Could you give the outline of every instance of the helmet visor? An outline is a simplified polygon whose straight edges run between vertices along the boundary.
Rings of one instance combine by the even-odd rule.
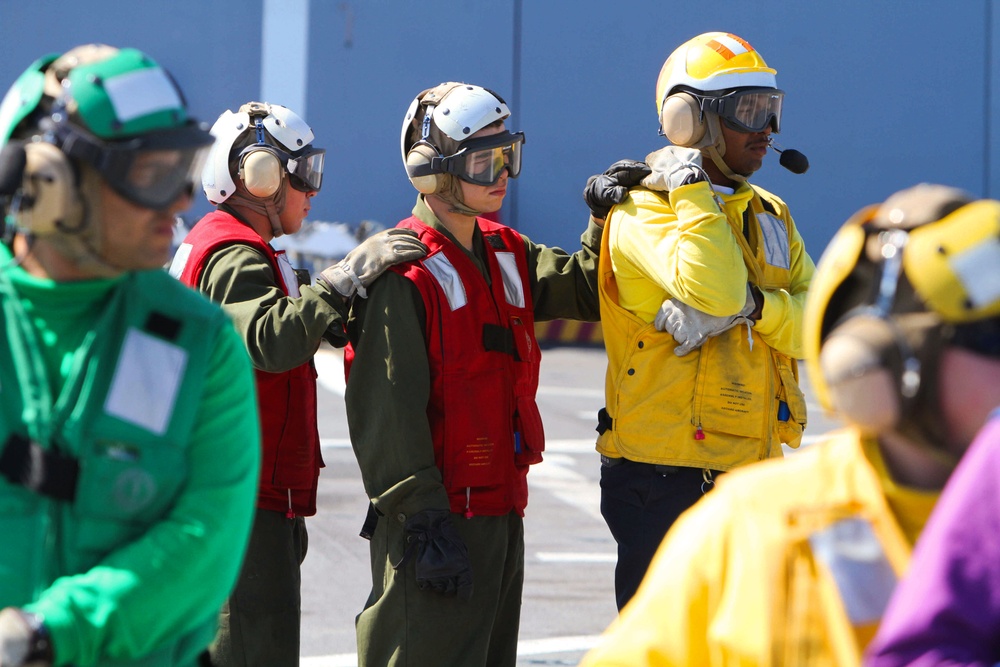
[[[740,89],[720,97],[706,98],[705,108],[716,113],[728,127],[734,130],[751,133],[763,132],[769,124],[775,133],[779,133],[784,91],[772,88]]]
[[[286,162],[286,167],[289,174],[292,187],[301,192],[318,192],[321,188],[326,149],[316,148],[309,146],[293,157],[289,157]]]
[[[442,164],[444,171],[468,182],[479,185],[492,185],[498,181],[505,168],[511,178],[518,178],[521,166],[521,151],[524,140],[523,133],[502,132],[465,142],[457,153],[443,159]]]

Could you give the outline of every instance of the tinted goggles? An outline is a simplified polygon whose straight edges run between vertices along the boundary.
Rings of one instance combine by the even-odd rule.
[[[204,132],[191,133],[177,132],[155,133],[134,139],[111,143],[102,142],[77,130],[62,134],[62,149],[68,156],[81,160],[94,168],[117,193],[134,204],[150,209],[159,210],[167,208],[183,195],[190,196],[193,184],[200,176],[201,169],[211,143],[211,136]]]
[[[717,97],[700,97],[702,109],[716,113],[730,129],[750,133],[762,132],[769,124],[775,133],[779,133],[784,92],[774,88],[748,88],[739,90]]]
[[[1000,358],[1000,316],[965,324],[954,325],[954,333],[950,343],[955,346],[980,355],[995,358]]]
[[[508,171],[510,178],[518,178],[521,166],[521,152],[524,141],[524,133],[511,133],[506,131],[465,142],[456,154],[441,159],[439,168],[442,172],[452,174],[465,181],[479,185],[493,185],[498,181],[504,169]]]

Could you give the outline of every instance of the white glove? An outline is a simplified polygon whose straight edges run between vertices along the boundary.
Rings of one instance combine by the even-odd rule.
[[[39,617],[29,614],[18,608],[8,607],[0,611],[0,667],[50,667],[54,659],[54,653],[48,633]]]
[[[735,315],[722,317],[709,315],[699,310],[672,298],[664,301],[653,322],[657,330],[669,332],[674,338],[677,344],[673,352],[678,356],[683,356],[698,348],[709,338],[720,334],[742,323],[752,326],[752,321],[749,317],[755,310],[756,304],[751,286],[748,282],[746,302],[742,310]],[[749,336],[751,348],[753,336]]]
[[[702,156],[700,150],[671,145],[647,155],[646,160],[652,172],[642,180],[642,184],[649,189],[663,191],[670,191],[687,184],[707,180],[706,174],[702,168]]]
[[[365,240],[347,254],[341,262],[322,271],[318,279],[348,300],[356,293],[363,298],[367,297],[366,288],[389,267],[402,262],[419,259],[427,255],[428,249],[418,238],[414,230],[403,228],[392,228],[375,234]]]

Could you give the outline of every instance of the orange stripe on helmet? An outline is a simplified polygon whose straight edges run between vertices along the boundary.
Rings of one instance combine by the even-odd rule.
[[[724,44],[717,40],[714,39],[707,41],[706,46],[716,51],[727,60],[734,58],[737,54]],[[734,41],[744,47],[745,51],[752,53],[754,50],[750,44],[738,36],[730,33],[726,33],[725,37]]]
[[[728,37],[739,43],[749,52],[753,52],[754,50],[752,46],[746,41],[740,37],[736,35],[731,33],[727,33],[727,37]]]
[[[734,53],[727,47],[721,43],[715,40],[711,40],[706,43],[707,47],[716,51],[727,60],[732,59],[736,54]]]

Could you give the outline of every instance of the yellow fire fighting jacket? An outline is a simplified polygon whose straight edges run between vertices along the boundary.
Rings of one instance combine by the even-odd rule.
[[[597,448],[601,454],[643,462],[725,470],[781,454],[781,442],[797,447],[806,421],[806,405],[798,383],[797,359],[802,355],[801,325],[806,291],[816,269],[782,200],[745,182],[732,195],[721,194],[721,211],[708,182],[686,185],[667,193],[638,188],[609,215],[603,241],[599,267],[602,323],[609,364],[606,379],[606,413],[602,413]],[[732,315],[744,307],[747,281],[762,289],[765,300],[761,319],[751,328],[740,325],[709,339],[702,347],[680,358],[673,353],[676,344],[671,334],[657,331],[652,322],[661,303],[671,296],[712,315]]]
[[[678,520],[661,545],[637,594],[608,629],[600,645],[586,656],[580,667],[635,666],[837,666],[858,665],[862,651],[872,637],[897,580],[908,565],[913,544],[939,494],[898,487],[888,478],[876,443],[861,440],[854,430],[844,430],[832,435],[830,440],[784,459],[760,463],[719,478],[718,486]]]

